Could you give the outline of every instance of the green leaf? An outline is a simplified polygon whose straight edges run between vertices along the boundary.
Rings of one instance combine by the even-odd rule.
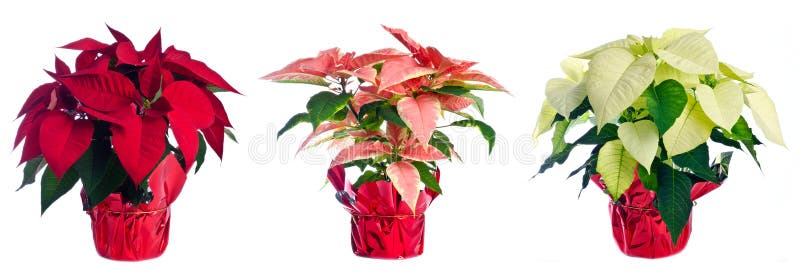
[[[124,184],[126,180],[129,180],[128,174],[120,162],[116,155],[112,155],[110,158],[104,173],[99,181],[89,184],[82,179],[89,203],[89,207],[93,207],[99,203]]]
[[[200,132],[198,132],[199,142],[198,152],[197,152],[195,160],[196,161],[195,174],[198,172],[204,162],[207,150],[207,144],[203,136]]]
[[[314,129],[321,123],[330,119],[337,112],[345,107],[352,96],[349,94],[342,94],[338,95],[329,91],[322,91],[312,96],[309,100],[306,106],[308,113],[308,118]]]
[[[228,92],[229,90],[224,89],[207,83],[206,88],[213,93],[224,92]],[[154,103],[157,98],[154,98],[153,101]]]
[[[689,178],[681,172],[675,170],[664,164],[660,164],[657,171],[658,177],[658,186],[657,197],[655,206],[666,224],[672,240],[673,245],[677,243],[678,238],[690,216],[692,207],[692,202],[690,195],[692,184]]]
[[[238,144],[238,142],[236,138],[231,129],[225,127],[224,132],[226,135],[228,137],[236,143]]]
[[[349,108],[345,107],[335,113],[329,120],[334,121],[340,121],[345,120],[349,112]]]
[[[690,74],[715,74],[718,70],[718,59],[711,42],[700,33],[690,33],[682,36],[673,41],[663,49],[656,49],[655,53],[666,62],[677,69]]]
[[[22,182],[20,186],[16,191],[18,191],[27,185],[35,183],[35,177],[47,164],[42,155],[40,155],[32,159],[27,162],[23,170],[24,175]]]
[[[360,119],[362,119],[365,115],[369,113],[376,112],[377,108],[378,108],[386,104],[386,101],[376,101],[374,102],[368,103],[364,105],[363,105],[359,108],[358,117]]]
[[[429,145],[434,146],[438,150],[442,152],[446,157],[451,158],[452,154],[451,155],[450,149],[454,147],[454,146],[450,141],[448,137],[444,133],[435,130],[429,142]]]
[[[62,177],[60,181],[49,167],[47,167],[44,172],[41,179],[41,212],[42,214],[59,198],[71,190],[79,178],[77,172],[74,168],[70,168]]]
[[[493,128],[487,124],[481,121],[477,120],[462,120],[451,123],[450,126],[469,127],[477,127],[485,140],[488,142],[489,148],[489,153],[491,154],[493,147],[495,143],[495,138],[496,134]]]
[[[436,180],[434,175],[431,173],[431,169],[423,162],[416,161],[411,163],[417,168],[419,173],[421,182],[428,188],[442,195],[442,191],[439,184]]]
[[[444,86],[440,88],[432,90],[434,92],[444,94],[459,96],[462,96],[470,91],[469,89],[459,86]]]
[[[484,103],[483,99],[471,93],[466,93],[461,96],[472,100],[474,101],[473,106],[480,114],[482,118],[484,115]]]
[[[627,50],[618,48],[610,48],[597,54],[589,64],[586,86],[588,96],[597,120],[597,125],[601,127],[612,120],[628,107],[644,92],[654,79],[656,64],[656,60],[650,52],[638,58]]]
[[[744,103],[744,97],[740,86],[736,83],[729,81],[718,84],[713,90],[711,87],[702,84],[697,86],[695,94],[698,102],[701,106],[703,110],[712,121],[724,129],[729,130],[735,124],[741,113]]]
[[[576,145],[574,144],[568,144],[564,149],[557,153],[552,153],[543,163],[540,167],[538,171],[532,178],[534,178],[540,174],[544,173],[547,170],[551,168],[556,164],[563,164],[568,158],[572,150]]]
[[[602,176],[605,184],[609,193],[612,197],[616,202],[622,194],[629,188],[633,181],[635,176],[635,170],[637,166],[637,162],[625,148],[620,140],[614,140],[606,143],[600,150],[598,155],[597,170]]]
[[[674,80],[665,80],[654,88],[650,87],[645,91],[644,96],[647,100],[647,108],[655,123],[658,129],[661,136],[673,125],[675,121],[681,114],[688,100],[684,87],[678,82]]]
[[[663,136],[663,143],[669,157],[671,157],[694,149],[701,144],[705,143],[709,138],[712,130],[716,125],[708,118],[694,98],[689,97],[686,106],[681,114],[675,121],[672,127],[665,132]]]
[[[617,125],[610,124],[603,127],[598,134],[597,130],[597,126],[594,126],[582,136],[575,142],[576,144],[589,145],[600,145],[612,140],[618,139],[617,131],[619,130]]]
[[[752,132],[752,130],[744,118],[740,117],[736,124],[732,127],[730,133],[723,131],[724,136],[729,139],[741,141],[745,146],[752,157],[759,167],[760,168],[760,163],[757,158],[757,153],[754,146],[762,144],[755,136]]]
[[[408,128],[407,127],[406,123],[401,119],[399,115],[396,107],[391,105],[387,103],[385,103],[376,109],[379,116],[385,120],[392,123],[404,128]]]
[[[649,172],[652,163],[657,151],[659,142],[659,134],[656,126],[651,120],[641,120],[636,122],[625,122],[620,125],[618,131],[618,135],[626,150]]]
[[[658,191],[657,171],[653,170],[652,172],[648,173],[647,169],[645,169],[640,163],[637,170],[638,176],[642,183],[645,188],[652,191]],[[657,170],[657,168],[660,163],[656,162],[654,166]]]
[[[551,140],[552,146],[552,153],[558,153],[567,147],[568,144],[565,139],[566,134],[570,125],[571,120],[564,120],[556,123],[556,127],[554,131],[553,136]]]
[[[308,113],[303,112],[305,113],[299,113],[290,118],[284,126],[279,130],[277,134],[277,138],[281,138],[279,137],[286,132],[299,124],[303,122],[309,122],[308,115]]]
[[[731,147],[741,150],[741,146],[739,142],[736,140],[731,139],[726,137],[724,133],[724,132],[721,131],[721,128],[715,128],[712,132],[710,136],[710,139],[715,142]]]
[[[707,144],[701,144],[696,148],[688,152],[678,155],[672,157],[672,162],[676,165],[680,167],[689,169],[691,173],[707,181],[718,182],[714,173],[710,170],[709,163],[709,152]]]
[[[113,151],[109,140],[103,139],[97,139],[92,141],[90,146],[78,160],[73,167],[80,179],[87,197],[89,206],[92,207],[108,197],[108,195],[117,190],[123,182],[127,179],[128,175],[121,165],[117,156]]]
[[[778,144],[785,147],[785,145],[775,106],[773,102],[764,89],[759,86],[752,84],[743,84],[742,88],[745,94],[745,104],[751,109],[757,125],[763,131],[766,138],[774,143]]]
[[[726,180],[729,174],[729,167],[730,161],[732,157],[732,152],[729,151],[721,153],[717,159],[715,159],[715,163],[712,166],[712,170],[716,173],[718,182]]]
[[[362,174],[358,179],[353,185],[353,189],[357,191],[359,187],[365,183],[379,180],[383,178],[383,176],[374,171],[368,170],[362,173]]]

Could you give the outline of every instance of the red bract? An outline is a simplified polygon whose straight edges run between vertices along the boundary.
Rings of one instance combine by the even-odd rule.
[[[230,120],[215,92],[238,92],[218,74],[200,61],[191,58],[188,52],[178,50],[171,46],[162,52],[160,31],[148,42],[144,50],[137,51],[128,37],[116,30],[108,27],[116,42],[108,44],[86,37],[61,47],[81,51],[76,59],[74,73],[61,59],[55,58],[55,73],[48,72],[56,81],[36,87],[22,106],[18,116],[23,117],[15,141],[15,147],[25,138],[21,163],[27,162],[41,155],[58,180],[72,169],[76,169],[82,179],[86,178],[84,170],[77,167],[76,161],[85,155],[87,160],[96,163],[87,149],[99,142],[110,140],[114,158],[118,158],[129,179],[136,187],[146,179],[168,151],[175,154],[187,173],[194,163],[201,143],[201,135],[221,159],[225,127],[231,127]],[[168,130],[173,134],[178,144],[175,148],[167,142]]]
[[[407,53],[394,49],[380,49],[366,54],[344,53],[337,47],[319,52],[316,57],[300,59],[277,71],[267,74],[263,79],[287,83],[301,83],[319,85],[329,88],[310,99],[306,106],[307,112],[296,114],[280,131],[279,135],[302,122],[312,123],[315,129],[301,144],[301,148],[327,142],[341,150],[330,166],[360,166],[364,172],[356,185],[389,178],[408,206],[414,206],[420,191],[419,186],[420,182],[439,192],[438,182],[432,182],[430,172],[435,171],[435,161],[458,156],[453,149],[453,145],[439,128],[454,126],[477,127],[492,148],[495,134],[492,128],[463,111],[472,105],[483,114],[483,101],[471,93],[472,90],[506,91],[495,79],[471,68],[476,62],[453,59],[444,56],[436,48],[424,46],[415,41],[403,30],[383,27],[411,52]],[[465,119],[443,126],[436,126],[445,110]],[[310,144],[316,138],[316,143]]]

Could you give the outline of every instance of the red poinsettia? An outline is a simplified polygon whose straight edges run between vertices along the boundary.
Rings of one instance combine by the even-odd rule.
[[[307,122],[312,124],[313,131],[301,145],[301,149],[307,146],[314,138],[321,138],[311,146],[331,141],[331,145],[341,149],[330,166],[359,166],[364,173],[353,186],[357,187],[365,182],[390,179],[408,206],[415,206],[421,189],[420,183],[437,192],[441,192],[438,183],[431,173],[436,168],[435,161],[457,156],[447,136],[437,129],[452,126],[477,127],[488,142],[490,150],[493,146],[495,133],[490,126],[463,111],[472,105],[483,115],[483,101],[470,90],[506,91],[504,87],[491,77],[471,68],[478,63],[445,57],[435,47],[424,47],[409,37],[405,30],[383,27],[402,43],[411,53],[388,48],[360,55],[335,48],[322,51],[315,57],[300,59],[262,78],[278,82],[312,84],[328,87],[330,91],[324,91],[312,96],[307,105],[307,112],[296,114],[279,132],[279,136],[299,123]],[[464,119],[437,128],[437,124],[445,110]]]
[[[48,72],[55,81],[36,88],[23,105],[18,117],[24,116],[15,141],[15,147],[25,138],[20,164],[27,162],[25,184],[31,183],[36,172],[46,164],[56,179],[77,178],[68,172],[74,169],[83,181],[91,178],[77,161],[88,155],[97,155],[99,150],[88,151],[94,142],[110,139],[110,148],[129,179],[137,188],[169,151],[179,156],[184,170],[188,172],[198,158],[198,169],[205,154],[206,141],[221,159],[223,152],[223,142],[226,127],[232,127],[222,103],[213,93],[221,91],[238,92],[217,73],[198,60],[192,59],[189,53],[170,46],[163,52],[159,30],[142,51],[136,50],[129,38],[120,32],[108,27],[116,41],[110,45],[87,37],[60,47],[80,51],[76,59],[74,72],[62,61],[56,57],[55,72]],[[171,146],[167,139],[168,129],[172,132],[178,147]],[[94,170],[100,177],[107,168]],[[101,163],[90,157],[87,161]],[[29,172],[28,167],[38,170]]]

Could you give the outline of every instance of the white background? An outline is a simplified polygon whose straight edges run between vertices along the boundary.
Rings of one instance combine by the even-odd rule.
[[[308,270],[446,270],[450,268],[489,268],[493,270],[568,269],[591,268],[603,270],[669,270],[705,267],[733,267],[799,270],[800,262],[797,201],[798,129],[793,116],[797,116],[797,70],[800,29],[795,7],[770,1],[709,3],[698,1],[621,2],[601,1],[513,1],[434,3],[430,1],[322,1],[314,4],[301,1],[216,1],[212,4],[171,1],[52,1],[5,1],[0,9],[0,78],[2,86],[0,142],[5,142],[7,153],[0,158],[3,179],[0,188],[0,270],[63,268],[86,270],[150,270],[170,268]],[[755,80],[769,91],[777,107],[788,149],[773,145],[758,147],[763,173],[742,151],[735,154],[729,179],[723,187],[701,199],[695,209],[692,237],[686,249],[676,256],[659,260],[632,259],[619,252],[611,236],[606,196],[592,185],[577,199],[579,179],[563,181],[569,171],[581,163],[587,150],[576,151],[567,166],[560,166],[533,181],[527,181],[550,150],[546,139],[533,151],[529,139],[544,93],[545,80],[560,75],[559,62],[566,56],[630,34],[657,35],[669,27],[712,28],[708,35],[721,59],[756,74]],[[39,216],[39,183],[14,193],[22,177],[22,168],[15,168],[21,151],[10,150],[19,120],[12,120],[32,88],[50,80],[42,69],[52,69],[54,53],[72,63],[76,54],[56,47],[87,36],[112,43],[104,22],[127,34],[140,50],[161,26],[165,46],[174,44],[215,69],[246,96],[221,94],[241,143],[226,142],[224,163],[210,155],[199,175],[191,175],[179,200],[174,204],[170,244],[162,258],[138,263],[112,262],[95,255],[88,217],[82,212],[77,188],[62,198],[43,216]],[[313,87],[270,83],[256,79],[293,61],[335,46],[361,53],[384,47],[403,47],[380,28],[380,24],[404,28],[421,44],[438,47],[446,56],[482,62],[475,67],[499,79],[515,96],[479,92],[486,100],[486,121],[494,126],[499,136],[495,152],[489,159],[476,131],[449,130],[466,162],[443,164],[442,184],[445,194],[428,210],[424,255],[405,261],[370,260],[351,255],[349,216],[335,200],[332,187],[322,187],[329,153],[322,148],[293,158],[294,151],[310,127],[302,126],[276,142],[275,131],[292,115],[303,110],[307,98],[321,89]]]

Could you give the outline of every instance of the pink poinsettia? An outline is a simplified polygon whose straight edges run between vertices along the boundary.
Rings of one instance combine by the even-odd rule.
[[[458,157],[449,138],[438,129],[451,126],[476,127],[489,143],[490,152],[494,143],[495,131],[488,125],[463,111],[472,106],[483,115],[483,101],[470,92],[474,90],[505,91],[504,87],[491,77],[471,68],[478,63],[445,57],[435,47],[424,47],[412,39],[401,29],[383,27],[407,48],[408,52],[387,48],[360,55],[335,48],[322,51],[315,57],[300,59],[277,71],[267,74],[263,79],[286,83],[299,83],[323,86],[329,88],[311,97],[306,107],[307,111],[294,115],[279,132],[279,136],[300,123],[311,123],[313,131],[301,145],[301,150],[317,138],[317,144],[335,141],[340,150],[331,163],[331,167],[359,166],[364,173],[353,186],[378,180],[390,180],[408,206],[415,206],[423,186],[440,193],[441,189],[430,173],[436,170],[436,161]],[[464,118],[444,126],[437,126],[445,110]]]
[[[214,93],[224,91],[239,93],[217,73],[200,61],[191,58],[190,54],[171,46],[162,51],[160,31],[149,41],[143,50],[137,50],[128,37],[117,30],[107,27],[116,41],[108,44],[89,38],[77,40],[61,47],[81,51],[76,59],[74,73],[61,59],[55,58],[55,72],[48,72],[55,81],[36,88],[23,105],[18,116],[24,116],[17,133],[15,147],[25,139],[20,163],[36,163],[33,168],[42,168],[46,162],[56,179],[80,177],[85,186],[88,181],[101,182],[100,178],[89,177],[83,168],[99,163],[92,155],[111,155],[118,160],[129,180],[138,188],[169,151],[179,157],[184,171],[188,172],[199,158],[198,169],[208,144],[221,159],[223,151],[223,141],[226,128],[233,127],[221,102]],[[102,153],[94,147],[97,142],[106,141],[110,136],[110,143]],[[178,145],[173,147],[167,141],[168,130],[174,137]],[[85,165],[78,162],[86,156],[89,163]],[[107,195],[88,195],[103,198]],[[73,170],[79,174],[69,174]]]

